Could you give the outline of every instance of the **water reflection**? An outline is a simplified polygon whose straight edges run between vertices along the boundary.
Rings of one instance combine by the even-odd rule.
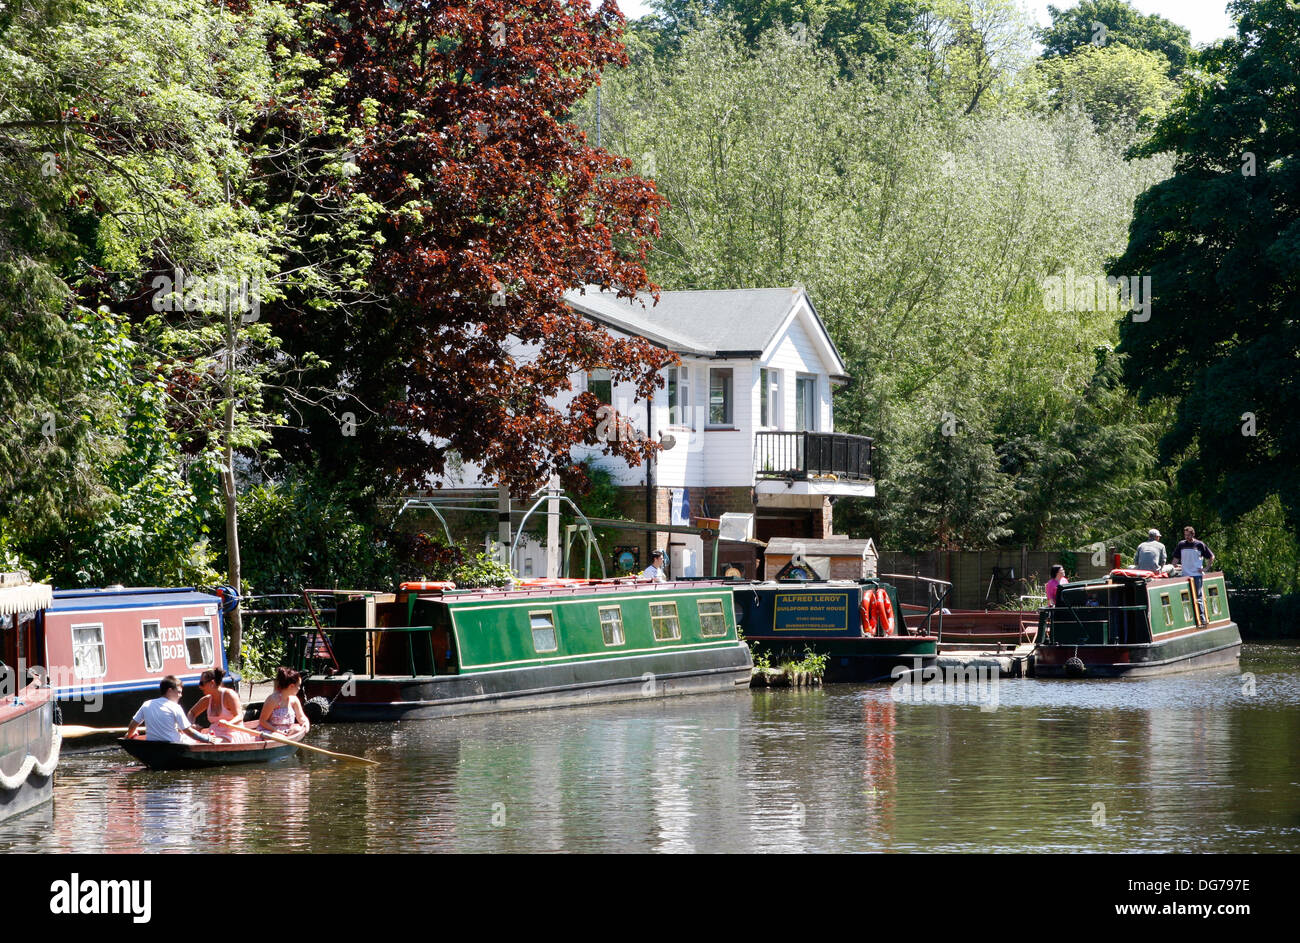
[[[1300,660],[1294,647],[1249,646],[1241,670],[1135,682],[1004,682],[996,712],[975,705],[898,702],[887,686],[835,686],[822,689],[753,692],[425,723],[321,727],[311,735],[316,745],[381,760],[379,768],[342,764],[309,753],[269,767],[152,774],[119,754],[66,758],[58,770],[54,806],[0,827],[0,851],[563,851],[750,851],[907,850],[1294,851],[1300,849]]]

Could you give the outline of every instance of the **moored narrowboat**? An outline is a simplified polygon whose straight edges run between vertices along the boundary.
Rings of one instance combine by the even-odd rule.
[[[39,660],[37,641],[38,614],[52,602],[50,586],[29,580],[25,573],[0,573],[0,823],[49,802],[53,794],[53,775],[59,759],[61,740],[54,718],[54,697]]]
[[[144,700],[157,695],[160,680],[174,674],[185,686],[182,703],[186,710],[199,699],[198,680],[204,668],[225,667],[221,597],[185,588],[111,588],[54,590],[52,605],[41,616],[38,635],[64,723],[96,727],[118,727],[126,725]],[[78,749],[109,747],[113,741],[86,737],[75,742]]]
[[[1039,640],[1034,653],[1034,674],[1039,677],[1141,677],[1238,663],[1242,638],[1229,613],[1225,580],[1222,573],[1205,573],[1202,598],[1190,577],[1164,576],[1154,572],[1117,569],[1104,578],[1061,586],[1056,606],[1042,609]]]
[[[825,682],[888,680],[895,666],[924,667],[932,663],[937,653],[937,607],[931,606],[914,625],[904,620],[895,585],[875,579],[746,583],[733,585],[738,624],[746,640],[755,643],[755,650],[767,653],[775,664],[784,659],[799,660],[806,651],[826,656]]]
[[[752,667],[748,646],[737,637],[730,585],[720,581],[654,582],[602,579],[523,588],[464,591],[404,587],[398,594],[354,593],[338,602],[335,628],[304,627],[291,630],[293,664],[309,673],[305,686],[309,709],[333,722],[417,719],[734,690],[749,685]]]

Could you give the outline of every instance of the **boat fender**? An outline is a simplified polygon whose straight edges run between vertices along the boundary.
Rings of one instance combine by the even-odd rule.
[[[1069,658],[1065,664],[1065,672],[1068,677],[1083,677],[1086,671],[1085,663],[1076,655]]]
[[[894,636],[896,632],[895,616],[887,589],[881,588],[875,591],[873,605],[876,615],[876,620],[878,628],[878,634],[882,636]]]

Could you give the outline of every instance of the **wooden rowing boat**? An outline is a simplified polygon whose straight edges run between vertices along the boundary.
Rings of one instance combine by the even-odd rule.
[[[199,769],[219,766],[254,763],[270,763],[285,759],[296,753],[303,734],[300,730],[296,735],[283,737],[284,742],[261,739],[249,742],[221,743],[174,743],[163,741],[149,741],[142,738],[117,738],[121,748],[153,770]]]

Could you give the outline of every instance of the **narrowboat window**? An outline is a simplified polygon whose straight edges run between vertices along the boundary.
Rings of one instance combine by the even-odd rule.
[[[144,621],[142,625],[144,651],[146,670],[150,672],[157,672],[163,669],[163,653],[160,632],[160,623],[156,621]]]
[[[207,667],[213,665],[213,650],[210,621],[205,619],[188,619],[184,622],[187,660],[188,665],[192,667]]]
[[[1160,598],[1165,623],[1166,627],[1174,625],[1173,612],[1169,593],[1161,593]]]
[[[1189,591],[1184,589],[1180,591],[1180,596],[1184,619],[1192,622],[1194,619]]]
[[[1221,610],[1219,594],[1219,590],[1217,586],[1210,586],[1208,589],[1208,606],[1211,614],[1216,616],[1221,615]]]
[[[77,678],[95,678],[104,676],[106,672],[106,658],[102,624],[94,625],[76,625],[72,626],[74,673]]]
[[[539,653],[556,651],[558,647],[557,636],[551,611],[531,611],[529,615],[535,651]]]
[[[702,637],[721,637],[727,635],[727,628],[724,610],[722,601],[718,599],[707,599],[697,601]]]
[[[625,643],[621,614],[621,607],[616,606],[598,608],[604,644],[608,646],[621,645]]]
[[[660,641],[680,640],[680,629],[676,602],[652,603],[650,609],[653,633],[655,640]]]

